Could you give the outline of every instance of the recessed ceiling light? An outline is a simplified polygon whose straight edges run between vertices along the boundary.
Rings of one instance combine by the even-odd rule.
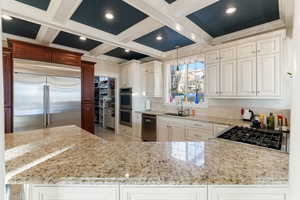
[[[125,52],[128,53],[131,51],[129,49],[125,49]]]
[[[235,7],[231,7],[227,9],[226,12],[227,14],[231,14],[235,12],[236,12],[237,9]]]
[[[161,35],[159,35],[156,37],[156,41],[157,40],[159,41],[163,39]]]
[[[13,18],[7,15],[2,15],[2,18],[5,20],[9,21],[13,19]]]
[[[87,38],[83,36],[80,36],[80,40],[84,40],[83,41],[87,40]]]
[[[107,12],[105,15],[106,18],[110,20],[114,19],[114,15],[110,12]]]

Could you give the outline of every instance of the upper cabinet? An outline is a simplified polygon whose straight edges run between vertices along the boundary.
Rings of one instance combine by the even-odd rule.
[[[219,51],[218,50],[216,51],[207,52],[205,55],[205,60],[207,64],[214,63],[218,63],[219,61],[219,56],[220,58],[219,53]]]
[[[120,75],[120,88],[132,88],[133,92],[138,95],[141,91],[141,71],[140,62],[135,60],[133,60],[126,63],[121,66]]]
[[[153,97],[162,97],[163,95],[163,82],[162,67],[162,63],[158,61],[153,61],[151,62],[150,62],[142,64],[142,68],[143,94],[144,96]]]
[[[282,83],[281,79],[282,51],[283,32],[276,32],[276,34],[272,34],[255,37],[251,39],[243,40],[230,44],[226,44],[224,48],[220,47],[220,49],[212,51],[208,51],[205,56],[206,62],[206,96],[213,98],[281,98],[281,87]]]
[[[238,46],[237,55],[238,53],[238,59],[253,57],[257,56],[256,55],[256,42],[253,42],[244,44]]]

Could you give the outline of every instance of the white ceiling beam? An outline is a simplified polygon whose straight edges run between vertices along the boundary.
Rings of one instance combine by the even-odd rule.
[[[80,5],[82,1],[82,0],[57,0],[53,1],[50,1],[50,4],[48,10],[49,15],[53,18],[53,20],[62,24],[66,23],[71,17],[76,10]]]
[[[45,44],[49,44],[53,42],[58,34],[59,32],[59,30],[50,28],[51,27],[42,26],[41,27],[38,33],[36,40],[40,42]]]
[[[169,5],[169,10],[174,12],[174,16],[177,17],[185,17],[190,14],[202,9],[215,3],[219,1],[220,0],[188,0],[188,2],[187,4],[187,0],[178,0]]]
[[[123,1],[140,10],[148,15],[154,19],[180,33],[181,34],[197,43],[199,43],[203,42],[203,40],[202,35],[201,35],[197,32],[193,32],[194,29],[193,29],[185,24],[179,24],[178,19],[173,13],[177,11],[175,10],[169,10],[169,7],[167,3],[163,1],[159,1],[139,0],[123,0]]]
[[[150,17],[147,18],[136,24],[128,29],[124,31],[118,35],[119,39],[119,41],[123,42],[127,42],[132,41],[144,35],[162,27],[163,27],[163,24],[162,24],[158,21]]]
[[[142,45],[138,46],[131,46],[127,43],[121,42],[118,40],[118,36],[105,32],[71,20],[69,20],[64,24],[59,23],[53,20],[52,17],[45,12],[38,9],[34,9],[34,8],[13,0],[3,0],[3,13],[19,18],[39,24],[43,25],[50,28],[72,33],[73,34],[86,36],[88,38],[112,45],[113,46],[118,46],[124,48],[128,48],[135,51],[154,57],[159,57],[164,56],[163,52],[150,48],[143,48],[146,47]]]
[[[89,54],[95,56],[99,56],[108,52],[118,47],[114,46],[113,46],[109,44],[102,44],[98,46],[90,51]]]

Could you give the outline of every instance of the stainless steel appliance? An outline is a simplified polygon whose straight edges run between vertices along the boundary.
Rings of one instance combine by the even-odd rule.
[[[123,88],[121,89],[120,90],[120,124],[132,127],[132,88]]]
[[[125,109],[130,109],[131,111],[132,107],[132,88],[124,88],[120,89],[120,108]]]
[[[156,115],[142,114],[142,140],[148,142],[157,141],[156,124]]]
[[[37,74],[14,72],[14,131],[19,131],[58,126],[75,124],[76,125],[81,126],[81,81],[80,77],[64,77],[41,74]]]

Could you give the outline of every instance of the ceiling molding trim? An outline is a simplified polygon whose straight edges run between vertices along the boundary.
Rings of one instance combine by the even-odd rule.
[[[246,29],[236,32],[219,37],[213,39],[211,43],[213,45],[215,45],[231,41],[235,40],[240,39],[258,34],[284,28],[286,28],[285,23],[280,19],[278,20],[260,25],[256,26]]]
[[[49,44],[52,43],[58,34],[59,32],[59,30],[46,27],[47,26],[41,26],[41,27],[36,38],[36,40],[40,42],[45,44]]]

